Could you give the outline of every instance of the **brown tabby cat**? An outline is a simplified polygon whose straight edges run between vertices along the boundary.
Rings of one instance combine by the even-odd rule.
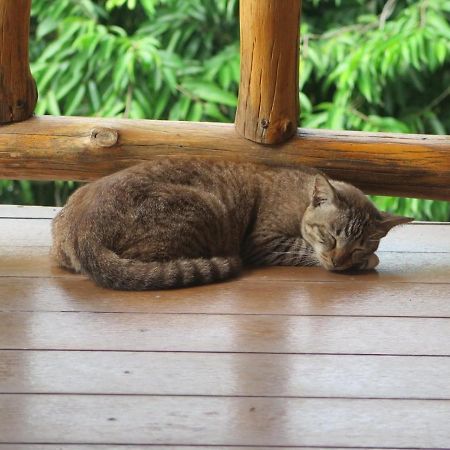
[[[141,164],[105,177],[83,187],[73,194],[66,206],[56,217],[53,224],[53,254],[61,267],[87,274],[100,285],[114,289],[137,290],[172,288],[224,280],[238,274],[243,264],[305,266],[320,264],[328,270],[371,269],[378,265],[376,251],[380,240],[392,227],[413,220],[379,212],[361,191],[346,183],[330,180],[317,171],[306,169],[271,168],[252,164],[165,159]]]

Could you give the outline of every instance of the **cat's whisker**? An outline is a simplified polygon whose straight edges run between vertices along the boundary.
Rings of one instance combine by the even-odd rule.
[[[287,251],[289,252],[271,252],[274,254],[283,254],[298,255],[302,253],[298,252],[291,252]]]

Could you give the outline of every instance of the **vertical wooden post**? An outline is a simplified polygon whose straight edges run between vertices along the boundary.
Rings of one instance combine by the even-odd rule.
[[[29,56],[28,49],[31,0],[0,0],[0,123],[7,123],[25,120],[32,116],[37,99],[37,90],[29,68]]]
[[[237,131],[246,138],[258,143],[273,144],[284,142],[296,133],[299,112],[298,91],[299,43],[301,0],[240,0],[241,58],[241,76],[236,123]]]

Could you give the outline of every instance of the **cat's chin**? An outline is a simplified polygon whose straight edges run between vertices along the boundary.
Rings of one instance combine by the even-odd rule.
[[[342,267],[338,267],[331,263],[325,260],[321,260],[320,263],[321,266],[327,270],[333,272],[342,272],[347,270],[351,268],[353,266],[349,265],[343,266]]]
[[[324,267],[329,271],[334,272],[338,272],[340,273],[345,272],[351,270],[355,268],[356,267],[352,265],[352,266],[337,267],[333,266],[329,267]]]
[[[372,257],[366,262],[360,265],[356,264],[350,264],[343,266],[336,266],[326,261],[321,261],[320,263],[322,267],[331,272],[336,272],[341,273],[349,271],[353,272],[356,271],[362,271],[373,270],[377,266],[379,261],[377,256],[372,254]]]
[[[379,263],[379,259],[377,255],[375,254],[371,254],[373,255],[370,255],[366,264],[364,268],[366,270],[371,270],[375,269],[378,265]]]

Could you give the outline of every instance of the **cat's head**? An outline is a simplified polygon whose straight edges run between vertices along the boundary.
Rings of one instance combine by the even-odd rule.
[[[378,263],[378,259],[374,253],[378,247],[380,239],[386,235],[392,227],[410,222],[415,219],[407,217],[397,216],[379,211],[365,195],[358,189],[346,183],[335,181],[328,181],[323,175],[317,175],[314,181],[310,203],[302,219],[302,236],[313,248],[322,266],[329,270],[338,271],[355,268],[373,269]]]

